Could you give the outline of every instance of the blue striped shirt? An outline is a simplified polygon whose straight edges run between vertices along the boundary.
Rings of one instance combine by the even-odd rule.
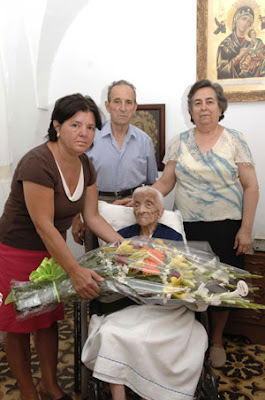
[[[153,184],[158,175],[157,168],[152,139],[144,132],[133,125],[129,126],[122,148],[120,149],[112,133],[110,121],[106,121],[101,131],[97,130],[92,148],[86,153],[93,163],[97,173],[97,184],[98,190],[111,192],[115,191],[119,191],[136,187],[142,184]]]

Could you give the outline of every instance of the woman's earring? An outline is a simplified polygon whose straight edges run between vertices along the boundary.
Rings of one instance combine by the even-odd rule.
[[[60,132],[58,130],[57,135],[57,140],[60,136]]]

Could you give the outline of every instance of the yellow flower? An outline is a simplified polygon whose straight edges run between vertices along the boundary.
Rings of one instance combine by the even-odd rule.
[[[169,282],[169,286],[179,286],[179,284],[180,284],[182,280],[182,276],[177,277],[179,278],[173,276],[170,278],[171,282],[170,284]]]
[[[102,249],[103,251],[108,253],[113,252],[116,250],[114,247],[109,247],[103,246]]]
[[[188,268],[189,266],[190,265],[186,262],[184,262],[178,257],[174,257],[176,258],[172,259],[168,265],[168,268],[176,269],[179,268]]]
[[[171,282],[167,284],[166,288],[164,288],[164,292],[166,293],[170,293],[174,292],[174,288],[179,287],[180,287],[182,280],[182,276],[177,277],[179,278],[173,276],[173,277],[170,278],[170,280]]]
[[[131,253],[135,250],[133,246],[133,245],[129,244],[131,243],[131,239],[127,239],[129,240],[124,240],[116,250],[117,253]]]

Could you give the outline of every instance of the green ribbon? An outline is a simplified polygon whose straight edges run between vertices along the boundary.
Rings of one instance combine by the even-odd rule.
[[[53,286],[56,297],[59,303],[61,302],[59,294],[57,288],[56,284],[56,280],[64,276],[66,276],[66,274],[62,267],[58,264],[56,262],[52,256],[49,260],[46,256],[38,268],[31,273],[29,278],[31,282],[36,283],[38,283],[48,281],[52,281]]]
[[[55,280],[52,281],[53,283],[54,290],[59,304],[61,302],[60,299],[60,298],[56,285]]]

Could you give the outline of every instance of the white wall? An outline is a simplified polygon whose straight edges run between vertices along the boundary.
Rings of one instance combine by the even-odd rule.
[[[114,80],[126,79],[132,82],[137,88],[138,103],[166,103],[166,143],[177,133],[191,127],[186,106],[186,96],[190,86],[196,79],[196,0],[186,0],[182,2],[174,0],[137,0],[131,1],[115,0],[10,0],[0,3],[0,19],[2,42],[0,49],[5,71],[6,102],[8,113],[8,128],[15,164],[22,154],[34,145],[42,141],[48,127],[51,107],[58,97],[75,92],[91,95],[104,111],[104,104],[107,85]],[[265,139],[264,118],[265,102],[230,103],[223,124],[243,132],[254,155],[260,187],[260,199],[254,229],[265,231],[265,212],[263,207],[265,194],[264,159]]]

